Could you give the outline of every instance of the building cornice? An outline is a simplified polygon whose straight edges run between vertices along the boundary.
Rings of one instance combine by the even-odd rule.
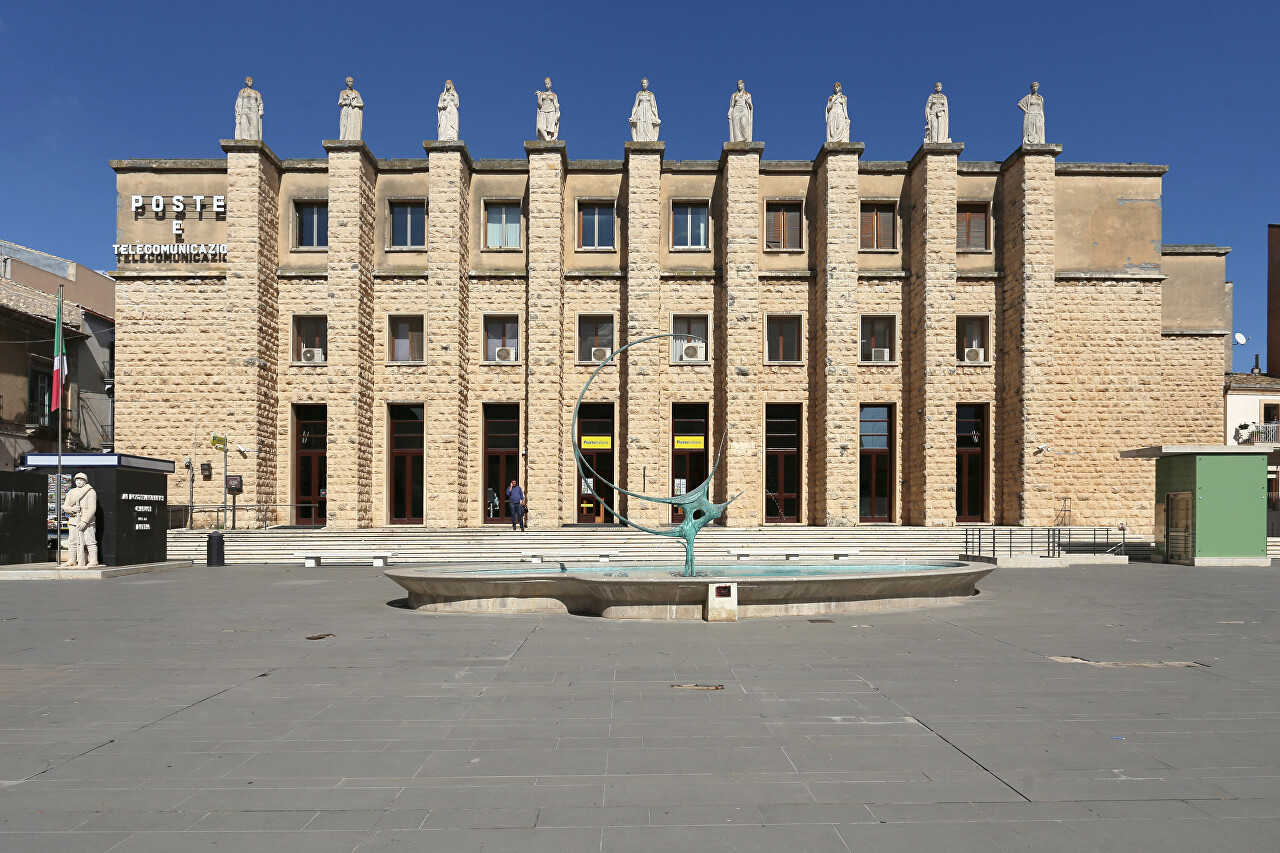
[[[1218,246],[1210,244],[1163,244],[1160,249],[1161,255],[1172,256],[1225,256],[1231,251],[1231,247]]]
[[[267,158],[274,166],[278,172],[281,168],[281,160],[265,143],[260,140],[231,139],[233,140],[221,140],[220,145],[225,153],[256,153]]]
[[[1168,172],[1169,167],[1165,165],[1155,165],[1144,163],[1075,162],[1057,162],[1055,167],[1056,175],[1089,176],[1126,176],[1159,177]]]
[[[964,144],[957,142],[924,142],[908,163],[908,171],[914,169],[916,165],[928,156],[954,155],[958,157],[964,149]]]
[[[379,163],[363,140],[323,140],[321,144],[331,157],[334,153],[358,153],[369,167],[376,173]]]
[[[456,141],[424,140],[422,144],[428,160],[433,153],[440,152],[455,152],[460,154],[468,170],[475,171],[475,164],[464,142]]]
[[[109,160],[109,166],[118,173],[137,172],[198,172],[225,173],[227,169],[226,159],[125,159],[123,160]]]

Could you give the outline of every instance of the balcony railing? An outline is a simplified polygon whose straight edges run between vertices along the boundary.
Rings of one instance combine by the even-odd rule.
[[[1249,427],[1247,432],[1239,442],[1241,444],[1275,443],[1280,443],[1280,424],[1262,424]]]

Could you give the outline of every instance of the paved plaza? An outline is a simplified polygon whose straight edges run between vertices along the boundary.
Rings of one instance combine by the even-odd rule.
[[[963,605],[896,613],[750,620],[733,624],[625,622],[564,616],[428,616],[393,606],[401,589],[370,568],[203,567],[102,581],[9,581],[0,590],[0,851],[73,853],[327,851],[738,851],[1270,851],[1280,848],[1280,590],[1274,570],[1139,566],[995,571]]]

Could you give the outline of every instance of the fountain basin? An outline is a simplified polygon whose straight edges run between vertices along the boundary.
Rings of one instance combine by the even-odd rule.
[[[700,620],[707,617],[709,586],[735,584],[738,617],[821,615],[902,609],[962,601],[975,593],[976,582],[994,570],[994,566],[950,561],[915,561],[902,564],[789,565],[751,564],[700,567],[695,577],[683,577],[681,568],[663,564],[637,565],[510,564],[506,565],[445,564],[389,569],[384,574],[407,590],[409,607],[431,613],[563,613],[621,619]]]

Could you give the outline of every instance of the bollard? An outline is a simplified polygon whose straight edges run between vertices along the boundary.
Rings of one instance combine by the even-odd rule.
[[[221,567],[225,566],[225,554],[224,537],[222,533],[214,531],[208,534],[206,553],[206,565],[212,567]]]

